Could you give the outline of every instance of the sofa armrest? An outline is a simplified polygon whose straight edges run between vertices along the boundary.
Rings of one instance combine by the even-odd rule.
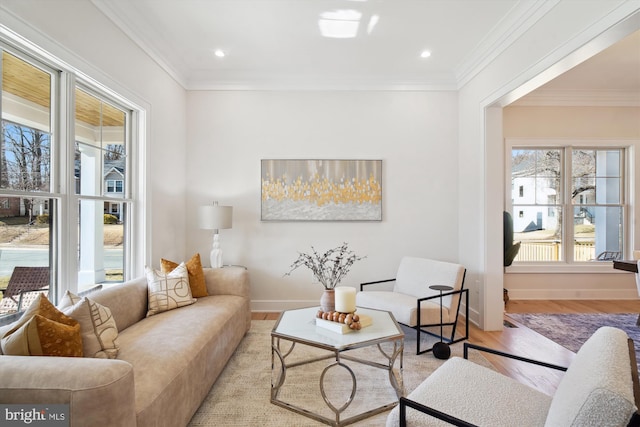
[[[230,266],[221,268],[203,268],[207,289],[209,295],[235,295],[250,299],[250,284],[248,271],[246,268],[237,266]]]
[[[108,420],[111,425],[126,426],[136,426],[136,416],[133,365],[121,360],[88,358],[28,356],[12,356],[2,355],[0,359],[0,402],[11,404],[68,404],[70,413],[70,426],[93,425],[103,425]]]
[[[407,427],[407,421],[406,412],[407,408],[411,408],[432,416],[453,425],[461,427],[479,427],[474,424],[469,423],[465,421],[412,400],[405,397],[400,397],[399,402],[399,423],[400,427]]]

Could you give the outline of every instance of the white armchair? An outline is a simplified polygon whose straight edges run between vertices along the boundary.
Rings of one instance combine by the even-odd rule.
[[[416,330],[417,336],[417,354],[428,352],[432,348],[421,350],[421,332],[440,338],[441,336],[423,329],[427,327],[442,326],[451,327],[451,334],[446,337],[442,337],[444,342],[453,343],[468,339],[469,333],[468,319],[469,309],[468,289],[464,289],[464,282],[466,270],[462,265],[458,264],[428,259],[412,257],[404,257],[401,261],[396,278],[371,282],[361,283],[359,292],[356,296],[356,304],[361,307],[390,311],[398,322]],[[457,324],[463,293],[466,299],[465,306],[466,311],[465,336],[455,338]],[[429,289],[430,285],[450,285],[454,290],[442,293],[442,299],[439,291]],[[442,313],[442,325],[440,321]]]
[[[457,425],[469,427],[482,426],[528,426],[635,427],[639,426],[640,386],[634,344],[624,331],[611,327],[601,327],[582,346],[568,368],[464,342],[464,358],[454,357],[439,367],[406,397],[401,397],[399,405],[389,413],[385,427]],[[467,360],[468,349],[473,349],[565,372],[553,397],[493,370]]]

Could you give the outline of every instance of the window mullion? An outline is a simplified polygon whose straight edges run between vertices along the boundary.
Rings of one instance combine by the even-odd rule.
[[[563,252],[565,263],[574,263],[574,253],[573,246],[574,238],[573,215],[572,192],[572,178],[573,174],[571,165],[573,160],[572,151],[570,145],[562,150],[564,159],[562,172],[563,204],[562,208],[563,212],[563,224],[562,228],[563,238]]]
[[[73,173],[67,173],[74,168],[75,115],[70,113],[75,109],[75,77],[72,73],[62,72],[59,95],[60,99],[60,142],[59,147],[60,153],[58,157],[60,166],[58,171],[57,180],[60,184],[61,199],[59,220],[60,234],[60,246],[58,251],[61,255],[59,260],[60,272],[60,296],[67,290],[77,292],[77,255],[76,250],[78,243],[76,228],[72,224],[78,224],[77,205],[74,194],[75,182]]]

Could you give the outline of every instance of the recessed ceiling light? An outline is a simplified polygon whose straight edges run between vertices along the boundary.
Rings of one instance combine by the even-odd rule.
[[[427,50],[425,50],[421,52],[420,57],[423,58],[427,58],[431,56],[431,52]]]
[[[216,57],[222,58],[226,56],[226,54],[223,50],[219,49],[217,49],[213,52]]]

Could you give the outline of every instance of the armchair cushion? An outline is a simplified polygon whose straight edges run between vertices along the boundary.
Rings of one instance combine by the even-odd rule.
[[[522,426],[543,426],[551,403],[551,397],[490,369],[458,357],[454,357],[448,360],[435,371],[412,392],[406,397],[430,407],[479,426],[505,427]],[[416,410],[407,410],[407,426],[445,426],[449,424]],[[395,427],[399,425],[399,406],[392,410],[387,419],[386,427]]]
[[[405,294],[418,298],[439,295],[439,292],[428,288],[432,285],[447,285],[452,287],[454,291],[460,290],[462,286],[465,271],[464,267],[458,264],[429,259],[410,257],[403,257],[398,270],[395,283],[394,291]],[[444,297],[442,303],[444,307],[450,308],[457,305],[460,295],[460,294]]]
[[[439,291],[429,289],[430,285],[447,285],[452,287],[454,292],[462,289],[464,280],[465,269],[462,265],[435,260],[412,257],[403,257],[400,263],[394,283],[393,291],[366,291],[357,293],[356,302],[358,306],[391,311],[398,322],[412,327],[417,325],[417,299],[433,297],[433,299],[421,302],[420,324],[440,324],[440,304]],[[461,294],[443,296],[442,300],[443,314],[443,323],[455,322]]]
[[[380,310],[390,311],[398,322],[412,327],[417,325],[417,308],[416,297],[397,292],[379,291],[370,291],[357,293],[357,305],[364,307],[374,307]],[[435,299],[431,302],[426,301],[421,303],[421,323],[426,324],[438,324],[440,321],[440,310],[439,299]],[[451,316],[449,308],[443,306],[443,320],[446,322],[455,320],[455,310]]]

